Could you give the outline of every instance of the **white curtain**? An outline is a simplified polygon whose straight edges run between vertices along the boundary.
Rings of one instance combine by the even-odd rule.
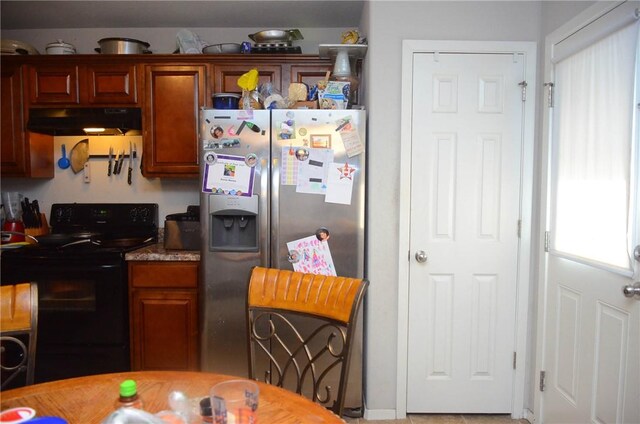
[[[553,113],[553,170],[557,184],[553,188],[551,246],[554,253],[623,270],[631,270],[628,244],[636,211],[630,211],[631,188],[638,184],[632,184],[632,148],[636,135],[634,131],[636,64],[638,44],[638,23],[620,30],[557,63],[555,67],[555,103]]]

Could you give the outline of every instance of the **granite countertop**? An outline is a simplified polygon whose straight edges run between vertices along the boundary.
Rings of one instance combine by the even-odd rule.
[[[168,250],[164,248],[163,241],[155,244],[151,245],[126,253],[125,260],[130,261],[200,261],[200,251],[188,250]]]

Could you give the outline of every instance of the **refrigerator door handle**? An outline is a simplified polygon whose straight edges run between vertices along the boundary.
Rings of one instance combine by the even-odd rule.
[[[271,231],[270,237],[271,241],[270,256],[270,266],[276,268],[282,267],[279,256],[280,236],[280,162],[278,154],[279,147],[276,143],[272,141],[272,154],[270,192],[271,196],[269,200],[271,217],[270,219]]]

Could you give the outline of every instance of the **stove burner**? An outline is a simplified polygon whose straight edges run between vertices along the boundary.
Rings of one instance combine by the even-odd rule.
[[[302,52],[301,47],[297,46],[292,46],[290,42],[283,42],[281,43],[258,43],[254,44],[251,48],[251,53],[255,53],[290,54],[301,54]]]
[[[277,48],[288,47],[292,47],[291,42],[274,42],[270,43],[256,43],[254,44],[254,48],[267,48],[272,47]]]

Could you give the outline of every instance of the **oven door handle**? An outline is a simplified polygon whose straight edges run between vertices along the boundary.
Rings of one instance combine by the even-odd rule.
[[[61,249],[66,248],[66,247],[74,245],[86,244],[89,243],[98,245],[100,244],[94,241],[90,238],[85,238],[87,239],[78,240],[68,243],[62,245],[57,248]]]

